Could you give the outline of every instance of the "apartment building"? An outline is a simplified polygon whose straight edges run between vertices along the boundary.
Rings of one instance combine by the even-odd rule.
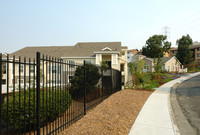
[[[194,42],[193,43],[193,44],[189,46],[190,49],[192,53],[193,62],[194,61],[200,64],[200,42],[196,42],[198,41]],[[178,48],[176,47],[172,47],[171,49],[170,47],[169,53],[165,55],[164,56],[164,57],[175,56],[176,56],[177,52],[178,52]]]
[[[31,63],[34,63],[33,62],[36,57],[36,52],[40,52],[40,53],[45,55],[52,56],[55,58],[59,58],[63,60],[64,62],[68,62],[72,64],[83,64],[84,61],[91,64],[100,65],[102,61],[105,61],[109,67],[118,70],[120,70],[122,74],[122,82],[125,83],[127,82],[127,75],[128,77],[127,68],[127,49],[129,49],[125,46],[121,46],[121,42],[82,42],[72,46],[53,46],[31,47],[26,47],[15,52],[10,54],[9,60],[13,56],[15,56],[15,61],[19,61],[19,57],[22,57],[21,61],[25,61],[25,63],[29,63],[29,59],[24,60],[23,57],[29,58],[31,59]],[[12,75],[13,69],[13,65],[14,64],[10,63],[7,65],[8,64],[3,64],[3,68],[5,69],[3,72],[3,76],[2,80],[4,85],[8,84],[7,83],[7,75],[6,71],[8,65],[9,66],[9,82],[14,82],[15,84],[24,83],[25,80],[26,84],[29,80],[28,77],[31,76],[32,80],[34,80],[34,76],[33,71],[34,73],[35,68],[32,64],[32,66],[24,66],[23,64],[19,65],[18,66],[16,62],[15,69],[16,73],[15,74],[15,80]],[[61,75],[61,72],[54,70],[60,68],[55,66],[51,65],[51,69],[46,70],[51,72],[52,73],[57,73],[57,75]],[[44,73],[44,81],[48,77],[49,79],[48,74]],[[44,67],[45,66],[50,64],[44,63]],[[20,71],[21,76],[19,79],[19,72]],[[70,74],[67,79],[70,80]],[[6,59],[6,55],[5,54],[4,59]],[[30,76],[29,73],[29,69],[30,71]],[[48,65],[47,68],[49,67]]]
[[[134,58],[136,58],[133,56],[137,55],[141,55],[142,53],[142,51],[137,49],[129,49],[131,50],[127,50],[127,58],[128,62],[131,62],[135,60]]]

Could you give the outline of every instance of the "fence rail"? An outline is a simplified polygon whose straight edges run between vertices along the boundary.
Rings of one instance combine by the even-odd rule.
[[[0,54],[0,120],[0,135],[30,134],[56,134],[68,127],[83,116],[86,115],[87,110],[101,102],[110,95],[115,92],[121,90],[121,72],[113,69],[106,69],[98,66],[85,63],[83,64],[71,64],[64,60],[42,55],[42,57],[38,51],[36,54],[36,59],[29,59],[18,57],[12,56],[10,58],[8,54],[6,57]]]

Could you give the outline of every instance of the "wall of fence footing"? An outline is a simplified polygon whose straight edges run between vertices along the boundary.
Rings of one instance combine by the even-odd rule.
[[[66,60],[48,56],[44,56],[37,52],[35,58],[31,59],[24,58],[0,54],[0,127],[0,135],[7,135],[24,134],[28,135],[37,134],[37,135],[44,134],[57,134],[65,129],[85,115],[89,109],[100,103],[110,95],[120,90],[121,90],[121,72],[114,69],[110,69],[95,65],[87,64],[84,60],[83,64],[70,63]]]

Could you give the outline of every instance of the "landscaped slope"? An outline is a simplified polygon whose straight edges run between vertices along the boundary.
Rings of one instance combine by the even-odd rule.
[[[129,131],[137,116],[143,105],[152,92],[153,91],[132,90],[122,90],[112,95],[107,99],[87,113],[84,117],[72,125],[64,131],[59,134],[81,135],[109,135],[107,134],[121,135],[128,134]]]

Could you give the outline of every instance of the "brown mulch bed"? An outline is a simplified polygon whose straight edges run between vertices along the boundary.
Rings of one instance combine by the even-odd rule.
[[[137,116],[148,97],[150,96],[153,91],[135,90],[126,89],[118,92],[112,95],[94,108],[89,111],[85,116],[75,123],[73,124],[62,132],[59,134],[63,135],[67,134],[68,135],[116,135],[121,135],[128,134]]]

